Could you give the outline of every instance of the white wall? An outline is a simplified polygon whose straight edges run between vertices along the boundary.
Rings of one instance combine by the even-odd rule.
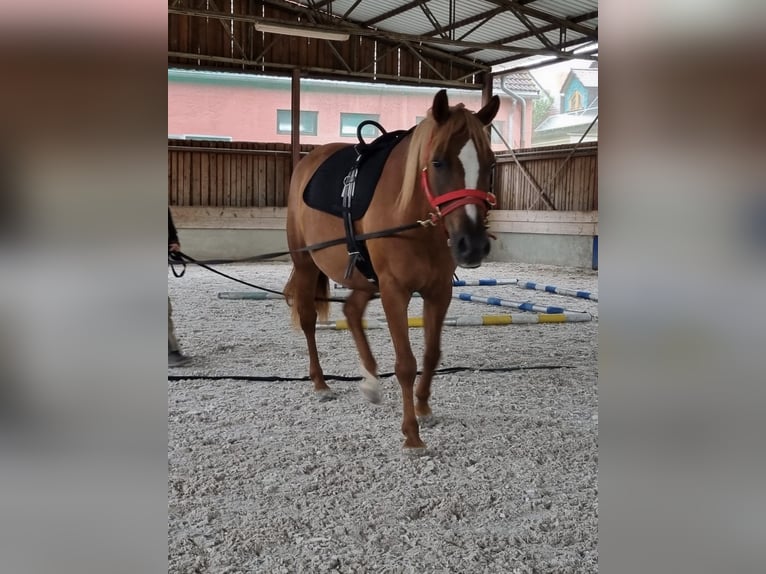
[[[592,268],[593,250],[593,236],[598,234],[597,212],[544,212],[496,211],[491,214],[491,230],[496,236],[488,261],[518,262],[587,268]],[[286,208],[231,208],[171,207],[184,252],[197,259],[241,259],[261,254],[287,250],[285,227]],[[290,260],[286,255],[282,260]]]

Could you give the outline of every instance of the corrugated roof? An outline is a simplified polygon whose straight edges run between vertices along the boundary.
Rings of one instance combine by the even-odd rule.
[[[580,14],[598,10],[598,0],[536,0],[532,5],[535,9],[563,18],[568,17],[575,13]]]
[[[215,28],[215,19],[226,24],[228,12],[242,30],[255,23],[295,25],[299,22],[303,30],[315,29],[317,33],[339,31],[381,42],[383,53],[390,54],[389,46],[408,51],[403,79],[418,82],[419,77],[411,51],[418,51],[423,61],[439,63],[426,77],[450,83],[460,82],[489,70],[494,74],[509,68],[523,68],[547,59],[554,61],[571,58],[575,49],[585,46],[596,52],[598,40],[598,0],[529,0],[522,2],[501,2],[497,0],[381,0],[276,0],[265,4],[267,11],[263,11],[261,4],[224,2],[216,7],[211,3],[169,3],[168,13],[174,23],[180,23],[182,18],[197,18],[190,25],[204,21]],[[286,43],[273,51],[259,47],[253,53],[262,53],[262,61],[248,61],[244,47],[233,45],[229,51],[226,43],[185,39],[172,32],[169,36],[169,61],[205,62],[208,66],[240,68],[239,56],[243,56],[244,68],[255,66],[282,71],[293,65]],[[369,62],[358,65],[338,56],[339,63],[326,58],[317,65],[319,74],[367,77],[371,76]],[[390,65],[390,57],[382,74],[389,79],[400,76],[399,71]],[[368,57],[371,42],[364,42],[364,57]],[[258,43],[239,34],[239,41]],[[452,67],[459,72],[453,74],[441,72]],[[593,52],[583,57],[594,58]],[[305,60],[294,64],[306,65]]]
[[[492,66],[511,61],[517,66],[532,62],[547,53],[558,57],[558,51],[566,51],[578,43],[597,42],[597,0],[539,0],[505,7],[499,3],[482,0],[455,2],[448,0],[422,0],[418,1],[380,0],[361,2],[354,0],[313,1],[299,0],[295,3],[336,18],[338,26],[361,26],[390,34],[395,41],[402,36],[417,36],[417,43],[412,46],[424,45]],[[522,21],[511,8],[520,10],[523,16]],[[526,22],[536,28],[531,31]]]
[[[542,132],[564,128],[568,128],[582,125],[586,126],[590,124],[597,115],[597,110],[591,113],[573,114],[558,114],[545,119],[535,130],[537,132]]]

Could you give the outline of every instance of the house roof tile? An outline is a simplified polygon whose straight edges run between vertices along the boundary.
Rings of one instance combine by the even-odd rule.
[[[519,71],[496,78],[493,87],[497,90],[501,89],[501,85],[506,89],[526,95],[539,95],[541,90],[539,85],[528,71]]]

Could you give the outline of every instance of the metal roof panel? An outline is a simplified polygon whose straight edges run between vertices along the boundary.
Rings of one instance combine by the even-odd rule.
[[[397,43],[399,35],[411,37],[413,47],[421,42],[444,53],[459,54],[467,60],[474,60],[480,67],[487,64],[518,67],[534,64],[541,61],[541,55],[494,49],[493,45],[517,36],[523,37],[512,41],[510,45],[527,50],[538,50],[550,53],[547,47],[534,32],[529,30],[523,20],[530,22],[535,26],[550,29],[543,33],[549,44],[557,45],[563,40],[573,49],[572,42],[586,37],[582,32],[569,28],[561,34],[558,20],[590,14],[595,16],[577,23],[597,31],[598,0],[537,0],[522,4],[502,3],[495,0],[423,0],[419,3],[411,0],[333,0],[329,3],[304,0],[285,0],[277,3],[289,10],[291,5],[307,12],[313,11],[316,15],[316,26],[320,28],[338,25],[351,28],[370,22],[363,34]],[[466,24],[448,31],[445,38],[434,32],[435,28],[446,27],[465,20],[473,20]],[[427,37],[441,40],[474,43],[473,47],[457,44],[428,42]],[[524,16],[521,21],[511,7],[521,7]],[[339,19],[348,13],[345,24],[328,17],[328,13]],[[483,14],[498,12],[485,20]],[[381,20],[386,13],[392,15]]]
[[[551,14],[560,18],[572,17],[598,10],[598,0],[537,0],[529,6],[537,10]]]
[[[498,8],[498,4],[484,0],[453,2],[449,0],[430,0],[373,23],[372,27],[385,32],[415,36],[428,35],[438,39],[442,37],[433,33],[435,27],[429,16],[433,17],[440,26],[447,27],[450,22],[450,4],[454,7],[453,23],[473,18]],[[448,34],[448,39],[484,44],[495,44],[502,40],[519,35],[528,35],[512,42],[513,46],[526,49],[545,50],[545,46],[509,8],[485,21],[479,20],[455,29]],[[334,15],[341,16],[352,9],[348,17],[349,21],[359,23],[373,21],[412,3],[405,0],[376,0],[372,2],[358,2],[354,0],[334,0],[324,6],[322,10],[331,10]],[[570,18],[598,10],[598,0],[537,0],[524,5],[530,9],[549,14],[554,18]],[[514,53],[506,50],[478,49],[472,51],[465,46],[429,43],[431,47],[450,53],[465,52],[465,57],[483,62],[492,62],[512,57]],[[526,18],[536,27],[550,27],[552,23],[550,19],[527,14]],[[563,39],[558,28],[544,33],[546,38],[555,46]],[[569,42],[586,37],[581,32],[569,29],[565,31],[565,41]],[[517,65],[523,60],[531,62],[538,59],[537,55],[518,54]],[[592,18],[580,24],[596,29],[598,24],[598,18]],[[309,1],[298,1],[303,5],[309,7]]]

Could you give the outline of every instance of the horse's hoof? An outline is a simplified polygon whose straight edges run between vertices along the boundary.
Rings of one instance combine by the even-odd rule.
[[[438,421],[431,413],[424,415],[418,415],[417,420],[421,428],[429,428],[435,426]]]
[[[329,389],[321,389],[315,391],[315,395],[319,402],[325,402],[337,399],[337,397],[333,390],[328,388]]]
[[[382,390],[378,377],[369,371],[362,365],[360,365],[360,369],[363,379],[359,386],[359,390],[368,401],[374,404],[380,404],[382,401]]]
[[[380,383],[376,380],[370,380],[368,379],[361,382],[359,386],[359,390],[368,401],[374,404],[380,404],[382,401],[382,393]]]

